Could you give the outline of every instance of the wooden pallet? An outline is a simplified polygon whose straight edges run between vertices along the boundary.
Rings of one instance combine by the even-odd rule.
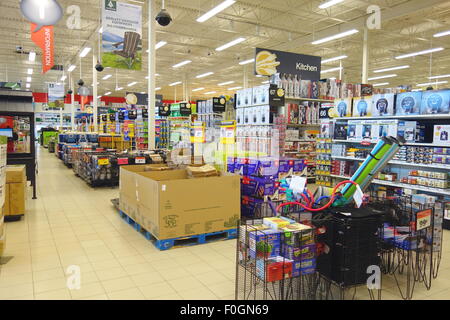
[[[22,220],[20,219],[25,215],[23,214],[20,214],[16,215],[5,215],[4,217],[4,221],[7,222],[14,222]]]
[[[217,241],[235,239],[237,236],[237,230],[236,228],[215,232],[189,236],[185,237],[181,237],[162,240],[158,239],[149,232],[143,228],[141,226],[125,213],[119,209],[119,199],[112,199],[111,201],[119,213],[122,219],[124,220],[137,231],[141,233],[145,238],[153,243],[155,247],[162,251],[172,249],[170,248],[183,247],[197,245]]]

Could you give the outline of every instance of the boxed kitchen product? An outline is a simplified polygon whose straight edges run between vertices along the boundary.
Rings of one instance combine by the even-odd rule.
[[[4,215],[21,215],[25,214],[26,190],[27,183],[26,170],[26,165],[12,165],[6,167],[6,182],[4,211]]]
[[[450,125],[434,125],[433,143],[436,144],[450,145]]]
[[[288,114],[287,113],[288,123],[291,124],[299,124],[299,106],[296,104],[288,104],[287,110]]]
[[[349,122],[348,120],[347,139],[347,140],[354,141],[358,141],[362,140],[362,121],[360,120],[350,120]]]
[[[275,180],[269,177],[265,177],[243,176],[241,184],[241,191],[243,195],[262,198],[266,196],[270,196],[273,197],[276,193],[278,188],[275,185]]]
[[[361,136],[362,140],[367,141],[372,141],[373,138],[376,140],[378,137],[372,137],[372,129],[373,125],[375,128],[374,121],[362,121],[362,127]]]
[[[250,124],[250,108],[246,107],[241,109],[243,110],[243,124],[246,125]]]
[[[352,113],[353,117],[368,117],[372,116],[372,96],[364,96],[366,97],[353,98],[353,111]]]
[[[417,122],[415,121],[399,121],[398,124],[397,132],[398,136],[402,136],[406,141],[407,142],[415,142],[416,132]]]
[[[372,116],[376,117],[379,116],[390,116],[394,115],[395,98],[395,94],[377,94],[373,96],[372,112]]]
[[[347,98],[343,99],[336,99],[334,103],[333,107],[329,112],[330,117],[334,118],[337,117],[351,117],[352,115],[352,99],[350,98]]]
[[[245,106],[244,104],[245,100],[245,93],[246,93],[245,89],[240,89],[242,90],[238,90],[236,96],[236,108],[241,108]]]
[[[420,113],[424,115],[427,114],[448,114],[450,111],[450,90],[437,90],[435,91],[426,91],[422,93],[422,100],[421,104]]]
[[[263,105],[260,109],[261,115],[260,120],[260,124],[262,125],[266,125],[273,124],[274,120],[274,113],[271,112],[271,108],[270,105]]]
[[[280,254],[280,249],[281,233],[276,230],[268,229],[270,230],[261,230],[249,232],[249,241],[250,257],[254,258],[258,257],[265,258],[277,256]]]
[[[292,261],[280,256],[276,256],[266,260],[264,259],[257,259],[256,264],[256,273],[258,277],[266,282],[273,282],[282,280],[288,278],[292,278],[293,268],[293,261]]]
[[[249,89],[244,89],[245,91],[244,106],[252,106],[253,104],[253,88],[247,88]]]
[[[238,108],[240,109],[236,109],[236,121],[237,119],[236,124],[239,125],[243,125],[244,123],[244,109],[242,108]]]
[[[333,138],[336,140],[347,140],[348,128],[348,123],[346,122],[336,122],[334,125],[334,133]]]
[[[171,171],[141,173],[136,175],[136,196],[138,204],[138,210],[142,220],[141,226],[158,239],[167,239],[221,231],[236,228],[237,222],[240,216],[240,176],[231,174],[223,174],[219,177],[213,177],[190,179],[186,170],[173,170]]]
[[[269,226],[271,229],[276,230],[280,230],[283,228],[287,227],[290,223],[289,221],[278,217],[269,217],[263,219],[263,224]]]
[[[422,92],[406,92],[397,94],[396,103],[396,115],[416,115],[420,114],[421,108],[422,96]]]

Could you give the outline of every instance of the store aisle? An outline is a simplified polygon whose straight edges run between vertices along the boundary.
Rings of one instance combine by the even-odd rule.
[[[161,252],[120,218],[109,200],[118,197],[118,189],[106,188],[92,189],[52,154],[41,147],[39,154],[38,199],[27,201],[27,214],[21,221],[7,224],[6,251],[3,258],[0,273],[0,299],[183,299],[234,299],[234,277],[235,241],[223,241],[210,244]],[[81,290],[71,290],[67,288],[66,271],[70,265],[78,265],[81,270]]]
[[[161,252],[120,218],[110,203],[110,199],[118,197],[118,189],[105,188],[93,189],[89,187],[52,154],[45,149],[39,151],[38,200],[28,200],[26,216],[21,221],[7,224],[7,245],[0,269],[0,299],[230,299],[234,299],[235,255],[235,241],[225,241]],[[450,299],[450,232],[445,231],[444,251],[439,278],[433,282],[432,291],[427,291],[418,283],[415,293],[415,299]],[[81,288],[77,290],[68,290],[66,269],[73,265],[81,267]],[[401,299],[393,278],[385,277],[383,285],[383,299]],[[357,290],[358,297],[367,299],[367,290],[363,287]]]

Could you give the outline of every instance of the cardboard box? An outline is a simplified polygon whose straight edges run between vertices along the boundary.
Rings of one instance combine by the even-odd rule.
[[[407,92],[403,93],[398,93],[396,100],[396,115],[417,115],[420,113],[422,100],[422,92]]]
[[[22,183],[26,181],[26,166],[24,165],[8,165],[6,168],[6,183]]]
[[[423,92],[420,113],[425,115],[426,114],[448,114],[450,110],[450,90],[436,90],[434,91],[429,91]]]
[[[366,97],[354,98],[353,99],[353,117],[368,117],[372,116],[372,105],[373,101],[372,100],[372,96],[364,96]]]
[[[7,194],[6,192],[5,207],[5,215],[20,215],[25,214],[25,193],[26,187],[25,183],[7,183],[6,186]]]
[[[221,231],[236,228],[237,222],[240,217],[240,179],[238,175],[225,174],[219,177],[213,177],[193,179],[189,179],[186,170],[174,170],[161,172],[144,172],[136,175],[138,211],[142,220],[141,225],[154,236],[161,240]]]
[[[372,114],[374,117],[383,116],[390,116],[394,115],[395,99],[395,94],[377,94],[373,96],[373,103]]]

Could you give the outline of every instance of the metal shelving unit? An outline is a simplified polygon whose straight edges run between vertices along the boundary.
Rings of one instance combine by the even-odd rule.
[[[449,119],[450,121],[450,114],[430,114],[426,115],[395,115],[391,116],[373,117],[338,117],[333,119],[338,120],[344,121],[347,120],[370,120],[389,119],[408,119],[427,120],[425,119],[433,120],[437,119],[444,120]]]

